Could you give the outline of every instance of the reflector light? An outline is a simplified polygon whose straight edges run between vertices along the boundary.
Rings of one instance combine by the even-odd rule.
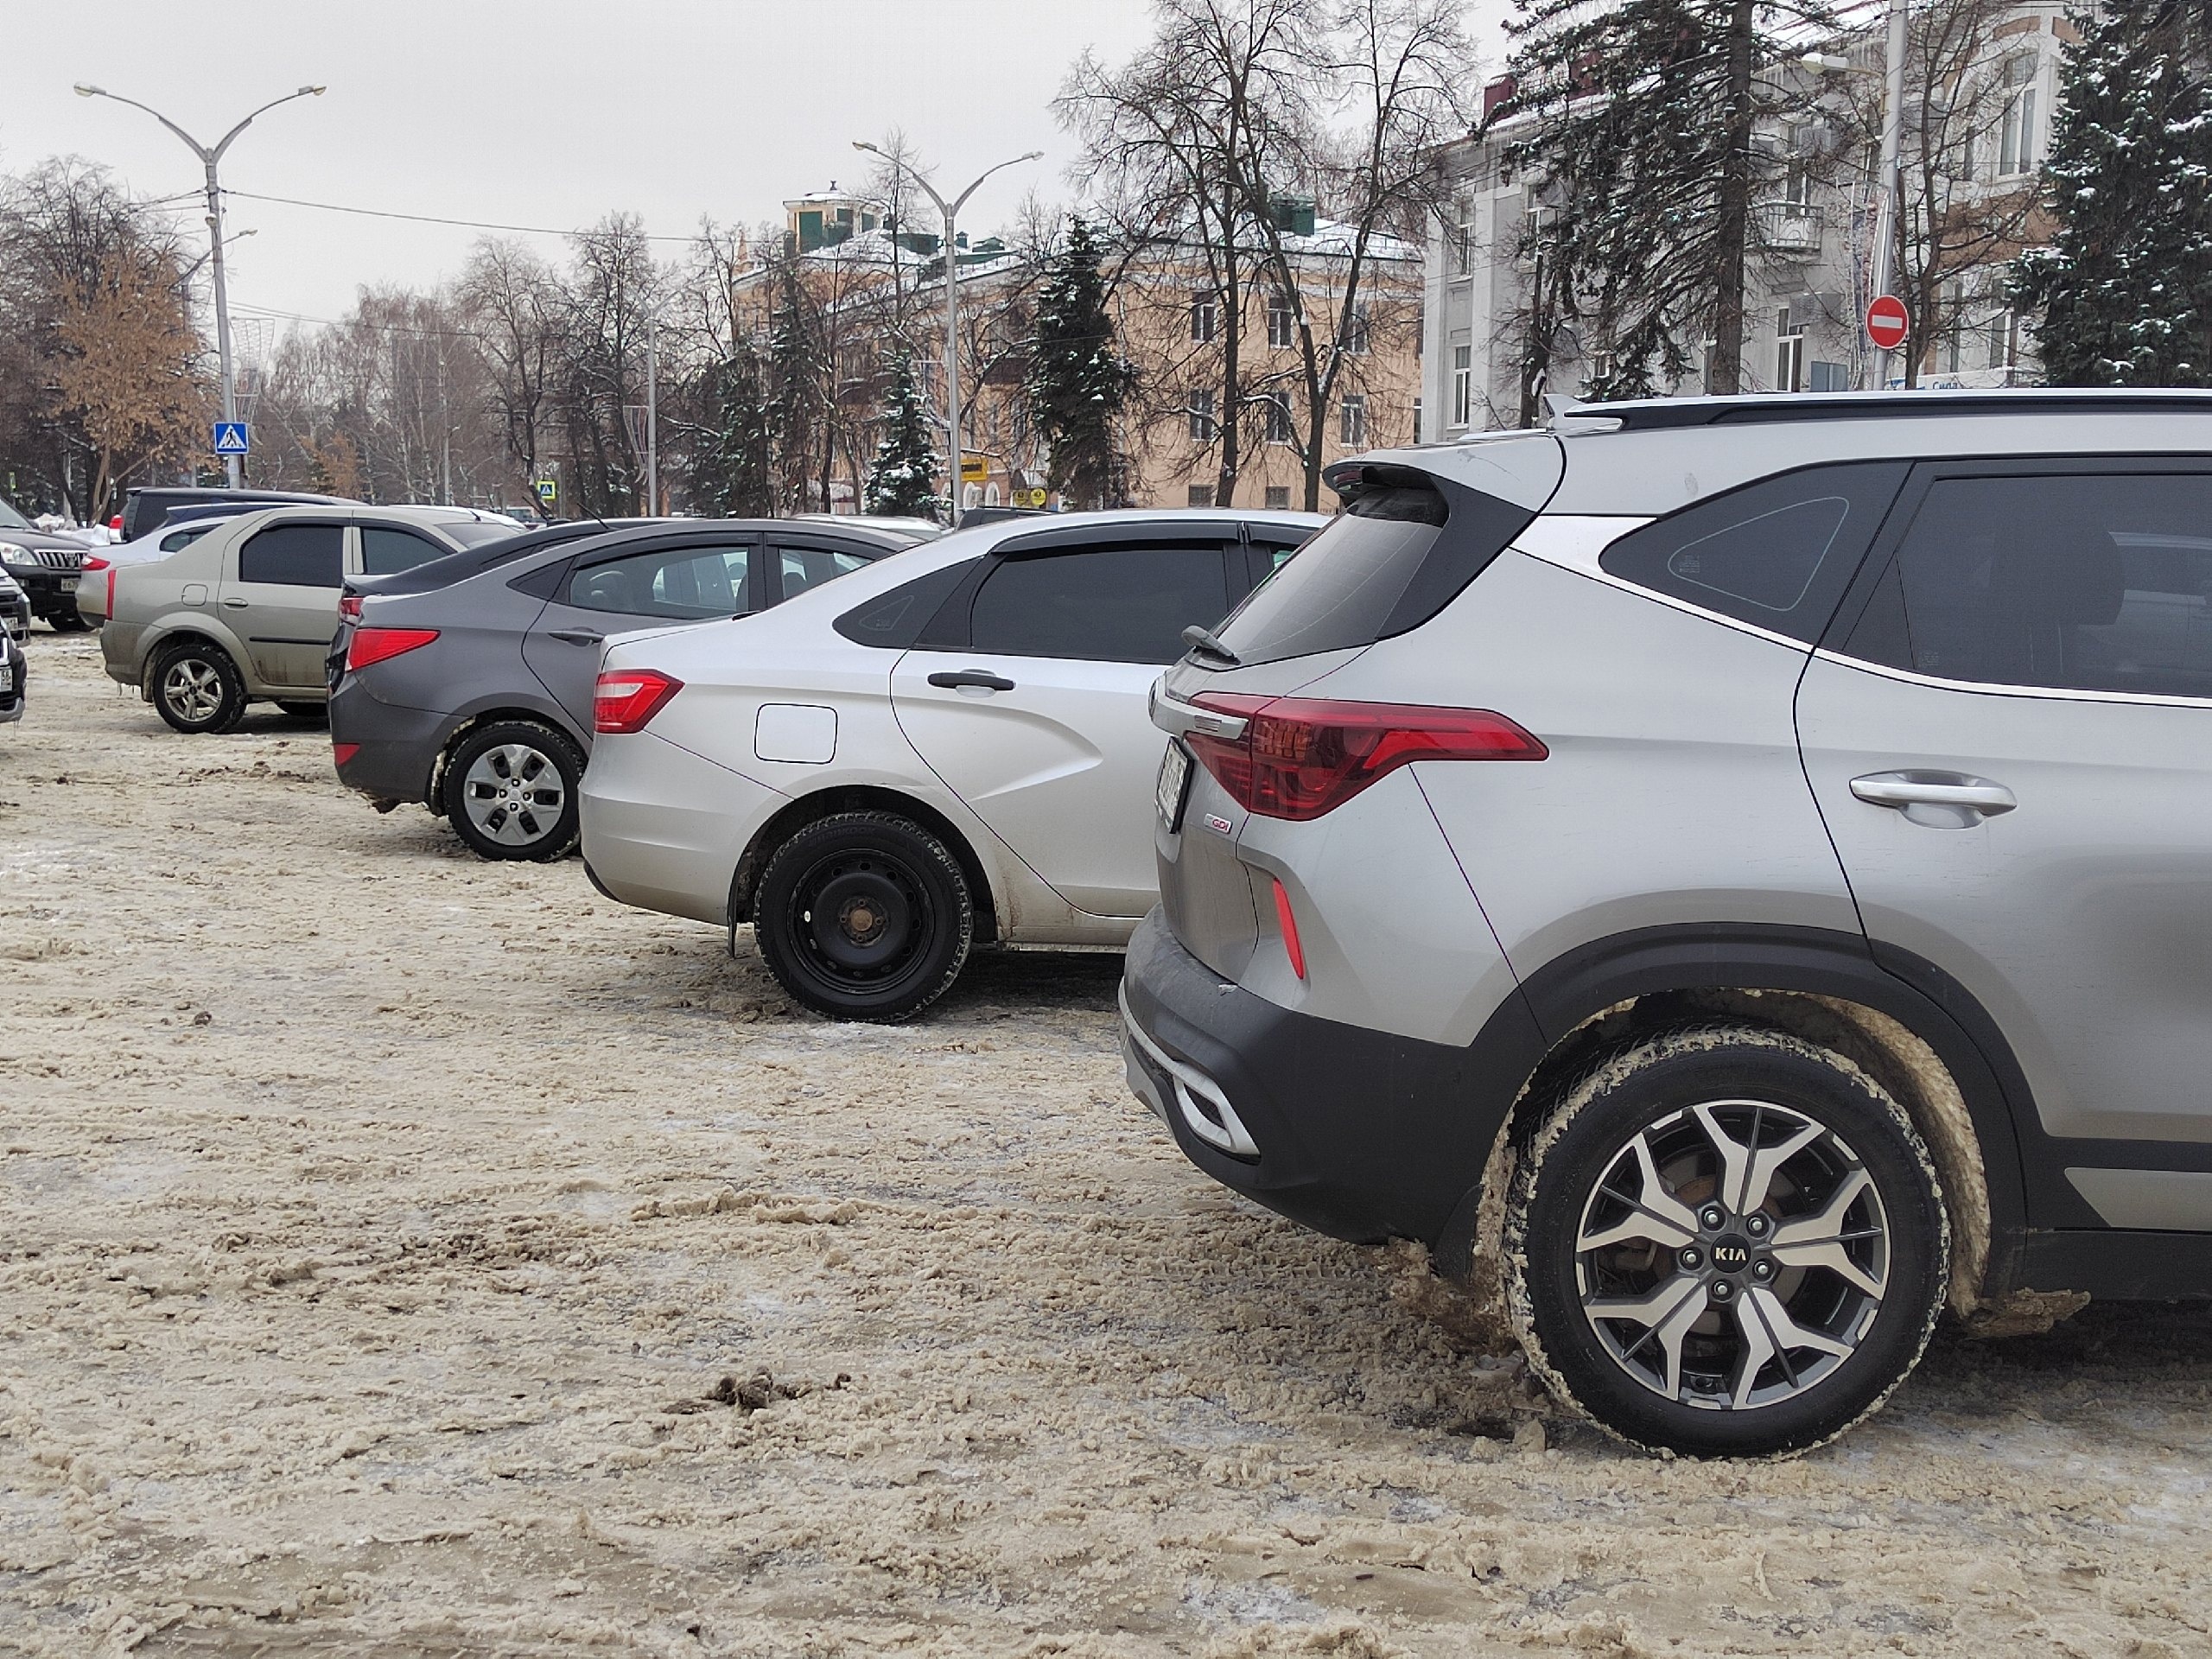
[[[1267,698],[1237,694],[1201,693],[1192,700],[1199,706],[1244,719],[1244,732],[1234,741],[1193,732],[1184,738],[1192,753],[1242,808],[1256,815],[1293,821],[1316,819],[1350,800],[1392,770],[1421,760],[1542,760],[1549,753],[1543,743],[1512,720],[1494,711],[1289,697]]]
[[[658,711],[682,689],[682,682],[656,670],[604,671],[597,678],[594,699],[594,732],[602,734],[630,734],[642,731]]]
[[[340,768],[353,758],[362,746],[357,742],[334,742],[334,764]]]
[[[1306,963],[1294,912],[1287,893],[1280,879],[1273,879],[1274,906],[1286,950],[1294,976],[1302,982],[1306,978]]]
[[[361,627],[354,631],[348,646],[346,667],[349,671],[360,670],[426,645],[440,637],[437,629]]]

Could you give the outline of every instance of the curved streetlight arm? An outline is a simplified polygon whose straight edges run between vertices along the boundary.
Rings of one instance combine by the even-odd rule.
[[[79,86],[76,90],[83,96],[105,98],[138,109],[152,117],[181,140],[205,162],[221,153],[219,146],[213,152],[179,125],[161,112],[137,100],[94,86]],[[249,116],[246,120],[249,124],[254,117]],[[229,136],[234,138],[238,129]],[[226,145],[230,140],[227,137],[223,143]],[[255,116],[264,111],[256,110]]]
[[[272,100],[251,112],[238,123],[213,148],[211,159],[219,161],[234,140],[248,128],[258,116],[283,104],[309,96],[320,96],[326,89],[323,86],[302,86],[295,92]]]
[[[980,175],[955,200],[949,212],[956,215],[976,189],[992,175],[1007,167],[1043,158],[1042,150],[1033,150],[1021,156],[1011,158],[996,164]]]

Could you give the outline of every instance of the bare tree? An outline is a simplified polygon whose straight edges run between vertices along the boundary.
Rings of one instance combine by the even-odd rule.
[[[1071,70],[1055,105],[1060,120],[1084,143],[1076,181],[1101,205],[1127,259],[1159,256],[1191,262],[1198,280],[1190,302],[1211,308],[1211,328],[1194,321],[1189,366],[1194,376],[1210,369],[1220,412],[1214,500],[1230,505],[1242,469],[1248,424],[1264,416],[1265,398],[1253,397],[1244,350],[1244,308],[1268,257],[1252,241],[1252,206],[1267,193],[1255,161],[1272,156],[1300,123],[1307,66],[1313,60],[1311,9],[1300,0],[1160,0],[1155,38],[1127,65],[1111,70],[1088,54]],[[1183,387],[1154,387],[1156,419],[1181,413]]]
[[[529,491],[540,475],[553,387],[558,377],[562,302],[553,271],[542,258],[516,241],[485,238],[475,245],[455,295],[475,330],[490,367],[492,395],[518,482]]]

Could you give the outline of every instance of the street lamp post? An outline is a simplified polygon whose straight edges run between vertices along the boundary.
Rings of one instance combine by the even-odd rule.
[[[943,218],[946,298],[946,343],[945,372],[950,477],[951,524],[957,528],[961,519],[961,479],[962,449],[957,301],[957,277],[956,228],[958,212],[986,179],[1007,167],[1041,158],[1043,151],[1032,151],[994,165],[976,178],[950,203],[901,157],[866,141],[855,141],[855,149],[875,155],[903,172],[938,206]]]
[[[147,105],[81,82],[73,88],[79,97],[110,99],[149,113],[189,147],[203,163],[211,244],[212,281],[218,336],[220,404],[223,420],[227,423],[237,420],[234,373],[225,271],[221,196],[218,174],[219,162],[230,146],[258,116],[280,105],[302,97],[320,95],[327,89],[322,86],[304,86],[250,112],[212,147],[200,143],[176,124]],[[228,484],[234,490],[241,485],[241,459],[235,454],[226,457]]]
[[[1884,118],[1879,165],[1881,194],[1878,206],[1871,296],[1877,298],[1888,294],[1896,277],[1896,247],[1902,227],[1900,175],[1904,84],[1908,53],[1907,0],[1887,0]],[[1809,68],[1834,73],[1872,74],[1872,71],[1856,69],[1847,57],[1816,52],[1806,54],[1802,61]],[[1889,379],[1891,352],[1888,348],[1876,347],[1875,389],[1885,389]]]

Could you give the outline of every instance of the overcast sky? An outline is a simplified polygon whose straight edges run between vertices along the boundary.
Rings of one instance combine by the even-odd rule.
[[[1116,61],[1134,53],[1149,33],[1149,0],[376,0],[369,4],[318,0],[51,0],[11,7],[0,122],[0,169],[18,170],[59,153],[109,163],[142,195],[168,195],[196,186],[200,165],[182,144],[140,111],[71,93],[80,79],[150,105],[208,143],[252,107],[304,83],[327,83],[328,93],[271,111],[238,140],[222,165],[228,189],[369,208],[562,228],[586,226],[612,209],[638,212],[650,232],[683,236],[704,215],[747,226],[781,217],[783,199],[867,173],[851,143],[902,127],[941,187],[962,185],[994,162],[1037,148],[1046,158],[995,177],[963,213],[963,227],[982,234],[1003,224],[1029,188],[1063,199],[1071,147],[1048,108],[1066,67],[1086,48]],[[255,231],[231,251],[233,310],[336,318],[367,282],[429,285],[457,270],[477,232],[233,200],[230,231]],[[1486,23],[1503,0],[1470,0],[1470,18]]]

